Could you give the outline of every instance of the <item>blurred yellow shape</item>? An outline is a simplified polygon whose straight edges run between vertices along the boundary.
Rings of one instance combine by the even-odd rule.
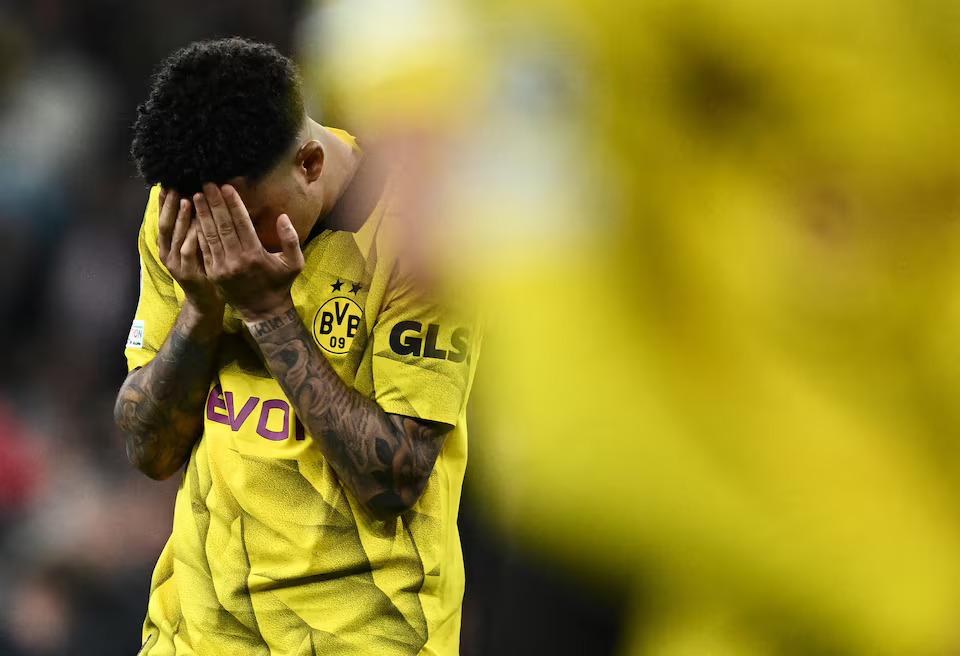
[[[481,37],[459,52],[447,43],[422,59],[452,64],[436,83],[489,70],[489,95],[465,106],[423,91],[416,108],[404,66],[376,71],[403,89],[383,84],[377,115],[365,114],[373,128],[402,133],[452,111],[438,123],[466,126],[461,134],[435,133],[447,152],[430,197],[446,218],[424,221],[423,240],[438,239],[433,261],[447,284],[483,304],[491,314],[477,396],[483,405],[473,432],[471,469],[493,522],[597,577],[632,581],[638,602],[622,651],[653,656],[787,654],[935,655],[960,648],[960,508],[958,491],[960,416],[960,174],[956,162],[960,147],[960,4],[937,0],[732,2],[527,0],[523,2],[477,2],[466,20]],[[416,111],[398,124],[389,115],[393,100]],[[333,76],[361,76],[354,67]]]

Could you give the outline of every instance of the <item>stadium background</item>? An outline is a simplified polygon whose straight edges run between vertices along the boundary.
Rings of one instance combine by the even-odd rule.
[[[164,54],[194,39],[237,34],[272,42],[302,62],[315,116],[376,140],[404,162],[410,257],[455,293],[475,296],[490,323],[472,407],[471,460],[461,518],[468,579],[462,654],[843,655],[940,655],[960,652],[960,448],[960,267],[960,126],[960,6],[945,0],[620,1],[342,0],[338,2],[40,0],[0,4],[0,611],[0,655],[133,654],[150,572],[169,529],[174,482],[156,484],[129,469],[110,414],[124,370],[121,350],[136,299],[135,237],[146,194],[127,157],[130,125],[151,69]]]

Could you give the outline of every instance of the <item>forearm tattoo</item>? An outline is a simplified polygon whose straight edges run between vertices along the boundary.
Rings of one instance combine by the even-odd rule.
[[[250,333],[257,339],[268,366],[311,435],[319,441],[321,450],[342,481],[375,516],[391,517],[411,507],[422,493],[450,427],[384,412],[376,403],[346,386],[322,355],[309,332],[294,310],[277,318],[249,324]]]
[[[254,337],[260,337],[291,322],[297,318],[296,309],[292,308],[282,315],[275,317],[253,324],[250,329],[251,333]]]
[[[120,391],[115,408],[115,420],[125,436],[127,457],[133,464],[153,478],[164,479],[176,472],[186,461],[203,428],[203,407],[213,373],[218,334],[206,335],[191,333],[181,315],[168,339],[152,361],[129,376]]]

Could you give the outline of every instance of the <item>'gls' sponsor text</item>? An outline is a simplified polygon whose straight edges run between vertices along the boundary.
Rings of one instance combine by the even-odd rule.
[[[390,348],[399,355],[409,355],[446,360],[457,363],[467,360],[469,356],[469,344],[470,332],[468,328],[460,327],[453,330],[449,338],[450,349],[439,348],[438,341],[444,332],[440,325],[432,323],[427,324],[425,331],[422,322],[410,320],[397,322],[390,334]]]

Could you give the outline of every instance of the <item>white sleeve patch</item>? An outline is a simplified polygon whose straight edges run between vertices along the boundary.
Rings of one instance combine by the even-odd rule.
[[[126,345],[127,348],[143,348],[144,326],[144,320],[134,320],[129,333]]]

